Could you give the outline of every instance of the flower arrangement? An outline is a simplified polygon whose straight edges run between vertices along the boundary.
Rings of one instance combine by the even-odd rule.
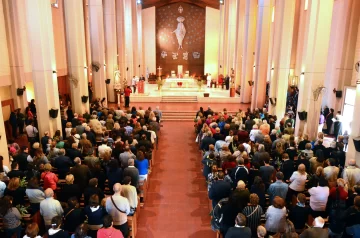
[[[21,216],[25,216],[29,215],[28,212],[28,210],[29,206],[24,206],[19,204],[19,205],[16,206],[16,207],[19,211],[21,215]]]
[[[28,182],[26,181],[26,177],[23,177],[20,181],[19,186],[25,188],[27,187]]]

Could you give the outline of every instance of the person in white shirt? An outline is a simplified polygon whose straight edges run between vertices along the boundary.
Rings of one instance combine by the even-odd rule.
[[[138,81],[139,81],[138,77],[133,76],[132,81],[133,93],[136,93],[136,89]]]
[[[122,187],[122,193],[121,191],[122,196],[123,196],[128,199],[130,207],[130,211],[129,215],[133,215],[138,205],[138,200],[136,188],[135,186],[131,185],[131,177],[129,176],[125,176],[123,180]]]
[[[162,118],[162,112],[159,108],[159,106],[156,106],[156,110],[155,108],[154,113],[156,113],[159,118],[160,122]]]
[[[99,157],[102,158],[105,153],[105,152],[109,152],[111,155],[112,150],[111,147],[108,146],[107,143],[108,142],[107,139],[104,139],[102,145],[101,144],[98,148]]]
[[[143,118],[145,114],[145,109],[144,111],[143,107],[142,108],[141,105],[137,111]]]
[[[355,159],[351,159],[348,164],[350,164],[344,170],[343,175],[343,179],[349,184],[349,188],[351,188],[355,185],[360,185],[360,169],[356,167],[356,163]]]
[[[323,178],[319,180],[319,184],[317,187],[313,187],[310,189],[308,191],[310,195],[310,201],[311,215],[314,217],[320,216],[325,217],[327,217],[326,211],[326,207],[329,195],[329,187],[327,187],[327,181]]]
[[[251,130],[249,135],[250,139],[250,140],[254,142],[255,141],[255,137],[258,133],[259,129],[258,131],[258,126],[257,125],[253,125],[253,129]]]
[[[305,185],[307,178],[306,168],[304,164],[300,164],[298,167],[298,171],[293,172],[293,173],[289,180],[290,180],[291,184],[290,183],[289,188],[297,192],[303,192],[305,189]]]
[[[325,179],[329,181],[327,182],[336,182],[338,177],[339,171],[339,169],[336,165],[336,160],[330,157],[329,162],[330,165],[324,168],[324,171]]]
[[[33,122],[31,122],[25,129],[28,137],[29,143],[30,141],[30,146],[31,146],[36,142],[37,138],[36,139],[38,132],[38,131],[36,127],[35,127]]]
[[[280,230],[284,227],[286,220],[286,216],[287,212],[284,199],[278,196],[275,196],[273,200],[273,205],[269,206],[269,207],[266,212],[265,216],[266,220],[265,227],[267,231],[274,233],[280,232],[283,230]]]
[[[0,179],[0,198],[4,197],[4,192],[6,188],[6,184],[2,181]]]
[[[50,226],[52,218],[56,216],[62,216],[63,214],[63,210],[59,201],[54,199],[53,196],[54,196],[54,192],[51,188],[47,188],[44,193],[46,198],[46,199],[40,202],[40,214],[43,216],[44,220],[46,226]]]
[[[212,80],[211,74],[208,74],[207,77],[207,87],[210,88],[211,86],[211,78]]]
[[[113,187],[114,195],[107,198],[106,201],[106,210],[107,212],[113,219],[114,228],[118,229],[122,232],[124,237],[128,237],[129,229],[127,222],[127,215],[129,215],[130,211],[130,205],[128,199],[122,196],[121,195],[122,190],[122,186],[120,183],[116,183]]]

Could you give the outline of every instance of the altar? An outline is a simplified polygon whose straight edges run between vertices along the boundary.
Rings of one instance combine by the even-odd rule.
[[[167,78],[166,80],[165,78],[165,82],[164,86],[166,87],[173,88],[186,88],[193,87],[195,84],[195,80],[192,78]]]

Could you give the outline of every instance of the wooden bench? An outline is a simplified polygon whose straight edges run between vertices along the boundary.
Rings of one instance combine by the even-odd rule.
[[[136,212],[132,215],[134,216],[127,216],[127,221],[129,228],[129,234],[128,238],[129,237],[135,238],[136,237],[137,229],[137,212]]]

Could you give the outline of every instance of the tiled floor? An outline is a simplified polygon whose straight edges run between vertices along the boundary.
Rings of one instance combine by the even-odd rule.
[[[209,206],[205,181],[201,173],[201,157],[198,148],[194,142],[195,138],[192,122],[164,122],[161,131],[161,138],[159,144],[159,149],[156,153],[156,161],[150,179],[150,184],[144,209],[141,212],[138,227],[137,238],[150,238],[154,237],[165,238],[182,238],[186,237],[199,238],[208,238],[215,237],[215,233],[210,228]]]

